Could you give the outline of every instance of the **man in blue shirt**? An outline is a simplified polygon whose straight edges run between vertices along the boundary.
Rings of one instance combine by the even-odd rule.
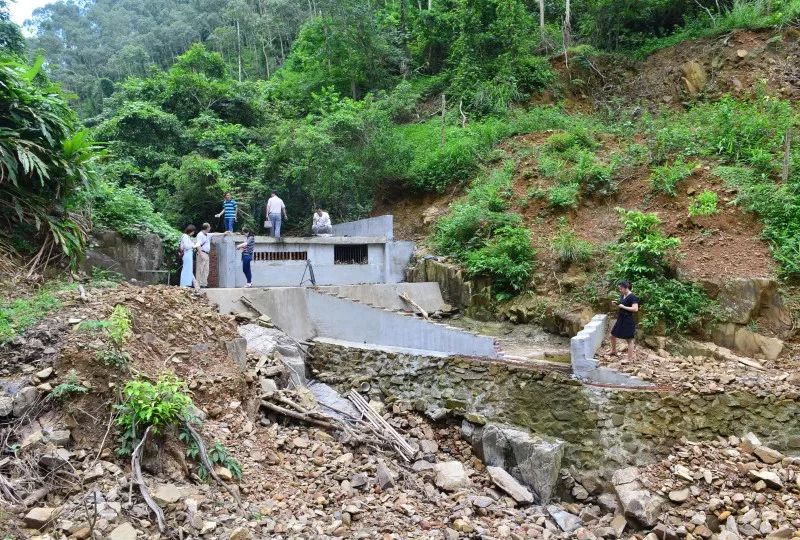
[[[234,228],[234,224],[237,220],[238,216],[238,205],[229,192],[224,195],[223,207],[222,211],[215,216],[218,218],[224,215],[224,220],[226,232],[229,233],[233,232]]]

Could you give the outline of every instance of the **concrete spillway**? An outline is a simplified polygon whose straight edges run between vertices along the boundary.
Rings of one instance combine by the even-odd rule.
[[[410,317],[393,310],[397,308],[398,293],[405,292],[421,305],[434,310],[443,303],[437,284],[398,284],[394,285],[366,285],[324,289],[316,289],[297,287],[279,287],[260,289],[210,289],[206,292],[210,300],[218,304],[221,312],[228,313],[248,310],[247,305],[241,301],[242,296],[261,313],[270,317],[275,325],[288,335],[298,340],[325,339],[345,343],[421,351],[447,356],[454,355],[493,358],[498,358],[497,346],[493,338],[417,318]],[[351,294],[358,298],[340,297],[339,294]]]

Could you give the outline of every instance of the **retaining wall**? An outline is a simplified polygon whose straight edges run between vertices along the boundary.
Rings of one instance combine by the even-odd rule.
[[[331,343],[314,343],[311,364],[319,379],[344,391],[366,382],[370,383],[372,397],[410,402],[417,411],[428,412],[444,409],[479,423],[486,421],[511,424],[566,441],[564,464],[582,469],[612,470],[622,466],[648,463],[683,437],[693,440],[710,440],[717,436],[740,435],[752,430],[767,444],[791,453],[800,451],[800,402],[797,395],[765,396],[739,391],[716,394],[705,394],[612,389],[587,386],[563,373],[542,370],[508,362],[451,357],[445,358],[377,350],[351,348]]]
[[[333,225],[333,234],[336,236],[381,236],[389,240],[393,239],[393,215],[384,215],[350,222],[339,223]]]

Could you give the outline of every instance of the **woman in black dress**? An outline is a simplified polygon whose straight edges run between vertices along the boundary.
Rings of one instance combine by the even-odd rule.
[[[639,300],[633,293],[631,289],[631,283],[626,280],[618,282],[618,287],[621,297],[619,302],[614,301],[613,305],[619,309],[618,317],[616,322],[611,331],[611,355],[617,355],[617,339],[623,339],[627,341],[628,345],[627,352],[629,360],[634,360],[635,356],[635,340],[636,322],[633,314],[639,310]]]

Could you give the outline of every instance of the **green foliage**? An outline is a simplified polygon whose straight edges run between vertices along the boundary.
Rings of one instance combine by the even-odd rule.
[[[642,303],[641,307],[640,324],[644,332],[659,331],[669,334],[677,334],[698,327],[702,321],[713,319],[718,311],[717,306],[699,286],[674,279],[663,278],[654,280],[646,279],[637,280],[634,284],[636,292]]]
[[[83,252],[86,239],[86,226],[82,216],[65,212],[61,203],[79,186],[88,186],[93,177],[91,165],[98,154],[86,131],[79,129],[76,117],[57,86],[49,82],[40,72],[43,61],[40,57],[32,67],[26,66],[14,57],[0,51],[0,224],[0,252],[12,252],[11,239],[21,229],[26,230],[44,250],[55,248],[75,264]]]
[[[0,302],[0,344],[6,343],[29,328],[52,312],[61,307],[62,303],[55,294],[60,286],[44,287],[30,297]]]
[[[667,164],[653,168],[650,179],[651,187],[654,191],[664,193],[673,196],[677,195],[676,189],[678,182],[690,176],[697,165],[695,162],[686,163],[680,156],[671,164]]]
[[[465,264],[470,275],[491,277],[494,281],[495,290],[501,294],[512,294],[522,289],[530,281],[535,253],[531,245],[529,230],[523,226],[519,215],[508,212],[508,200],[511,195],[511,182],[513,174],[513,162],[507,160],[502,166],[478,177],[474,182],[465,199],[451,206],[451,212],[437,222],[433,240],[436,247]]]
[[[580,192],[580,184],[572,182],[554,185],[547,190],[547,199],[549,204],[554,208],[558,209],[577,208],[579,202]]]
[[[483,121],[471,123],[464,129],[447,125],[445,132],[445,144],[441,145],[441,121],[432,120],[425,123],[397,127],[398,136],[404,140],[408,149],[410,164],[407,174],[412,185],[422,190],[441,192],[449,185],[468,180],[477,171],[482,159],[486,157],[494,144],[507,134],[507,127],[502,121],[495,119],[487,119]]]
[[[212,447],[208,450],[208,456],[212,464],[219,465],[228,469],[236,480],[241,479],[242,473],[241,466],[239,462],[231,456],[227,448],[219,442],[217,440]],[[179,435],[180,440],[186,443],[186,456],[191,459],[199,461],[200,452],[196,442],[187,429],[183,429]],[[203,463],[198,463],[198,475],[203,481],[207,481],[210,475]]]
[[[79,383],[76,371],[72,368],[68,373],[64,382],[59,384],[54,387],[49,396],[52,399],[65,400],[76,395],[84,394],[88,393],[88,389]]]
[[[110,367],[120,368],[126,366],[130,361],[130,356],[129,354],[114,347],[98,350],[96,356],[97,360]]]
[[[735,203],[758,215],[764,224],[763,235],[770,245],[773,256],[778,263],[782,275],[793,280],[800,278],[800,195],[798,191],[798,177],[796,173],[787,184],[778,184],[749,167],[718,167],[713,172],[724,180],[728,186],[739,190]]]
[[[135,238],[145,234],[158,234],[166,245],[173,246],[179,242],[180,232],[169,224],[160,213],[155,212],[152,202],[145,197],[137,187],[133,186],[120,187],[105,180],[100,180],[93,185],[91,189],[83,190],[70,202],[70,206],[91,208],[94,226],[116,231],[126,238]]]
[[[689,206],[688,213],[690,217],[703,216],[710,216],[717,213],[718,195],[713,191],[705,190],[693,198],[692,198]]]
[[[671,261],[676,258],[679,239],[665,236],[660,227],[661,222],[656,214],[618,209],[623,231],[617,243],[611,247],[612,263],[609,272],[610,281],[615,283],[622,278],[633,282],[634,289],[641,302],[640,324],[645,331],[664,331],[670,333],[684,332],[702,321],[714,318],[717,307],[698,286],[672,278]]]
[[[641,279],[656,279],[668,274],[672,261],[676,256],[680,242],[679,238],[667,237],[660,229],[661,221],[656,214],[618,208],[617,211],[623,226],[623,230],[619,242],[611,247],[614,263],[611,270],[611,275],[618,279],[628,279],[635,282]]]
[[[471,276],[489,276],[493,278],[493,285],[499,292],[517,292],[523,289],[528,283],[532,274],[535,252],[531,245],[530,231],[526,227],[514,226],[504,226],[494,231],[492,236],[480,248],[465,253],[466,268]]]
[[[569,227],[565,219],[561,218],[559,222],[559,229],[550,241],[551,250],[561,264],[567,265],[575,263],[583,263],[587,261],[591,258],[593,252],[593,248],[591,243],[578,237],[576,233]]]
[[[187,393],[186,384],[176,377],[169,375],[162,375],[155,384],[145,380],[132,380],[127,382],[123,389],[123,403],[117,406],[119,413],[116,423],[121,430],[117,452],[121,456],[129,455],[147,427],[152,426],[154,434],[158,434],[167,428],[176,426],[185,418],[188,407],[193,403]]]
[[[109,320],[109,324],[107,328],[107,332],[114,345],[118,347],[128,338],[131,332],[131,315],[129,310],[123,305],[116,305],[113,310]]]

